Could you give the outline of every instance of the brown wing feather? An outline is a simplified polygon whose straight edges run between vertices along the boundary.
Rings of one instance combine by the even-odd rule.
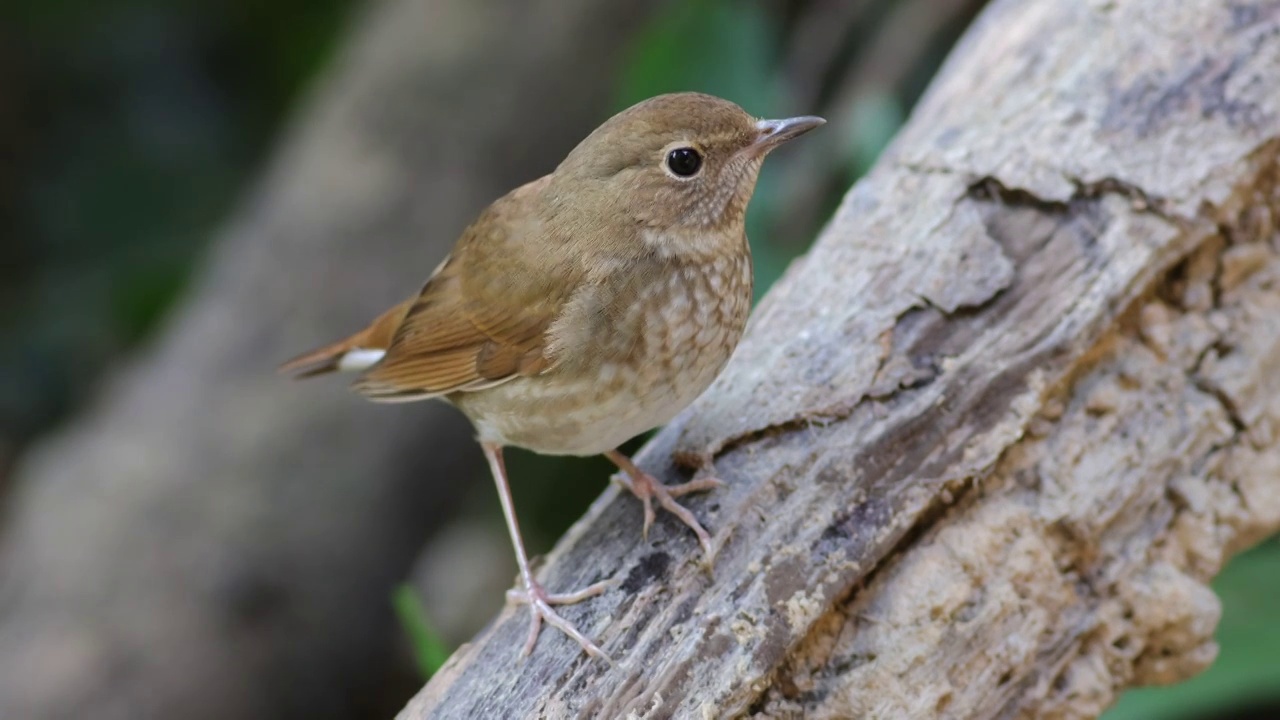
[[[279,366],[279,372],[291,374],[298,379],[337,371],[344,355],[354,349],[385,349],[389,346],[396,331],[400,326],[411,307],[412,299],[399,304],[385,312],[362,330],[346,338],[295,357]]]
[[[528,197],[546,183],[544,178],[521,188],[490,206],[462,236],[450,259],[441,265],[414,301],[396,332],[384,357],[354,384],[356,390],[374,399],[406,399],[488,387],[513,377],[541,373],[552,363],[547,356],[547,331],[562,310],[576,274],[574,258],[540,235],[541,228]]]

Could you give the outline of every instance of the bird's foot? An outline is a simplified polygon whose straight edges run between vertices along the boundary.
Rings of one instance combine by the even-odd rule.
[[[553,610],[552,606],[557,605],[574,604],[602,593],[614,584],[613,580],[598,582],[576,592],[555,594],[549,593],[535,580],[530,578],[525,581],[525,589],[512,589],[507,592],[508,600],[517,604],[527,604],[531,612],[531,626],[523,652],[524,657],[530,655],[536,642],[543,620],[575,640],[588,655],[601,659],[612,667],[612,661],[608,655],[570,623]]]
[[[623,470],[621,476],[615,476],[615,480],[642,501],[644,514],[643,535],[647,540],[647,534],[655,518],[652,500],[656,499],[660,506],[674,515],[695,533],[708,561],[713,555],[710,536],[690,511],[675,499],[694,492],[702,492],[721,487],[725,484],[719,479],[709,477],[699,478],[677,485],[667,486],[651,475],[641,470],[622,455],[617,457],[609,457]],[[618,459],[626,460],[625,464]]]

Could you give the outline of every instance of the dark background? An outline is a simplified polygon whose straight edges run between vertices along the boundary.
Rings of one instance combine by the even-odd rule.
[[[98,403],[118,369],[157,346],[235,213],[250,203],[277,147],[338,63],[351,27],[377,4],[350,0],[8,0],[0,27],[0,501],[10,519],[23,512],[13,490],[25,481],[24,455]],[[632,30],[596,119],[665,90],[698,89],[728,97],[759,116],[837,112],[822,145],[769,161],[748,223],[762,292],[804,248],[846,189],[875,159],[981,3],[876,0],[861,2],[695,0],[660,4]],[[402,541],[409,558],[424,538],[432,540],[414,563],[400,562],[398,579],[376,589],[399,620],[387,682],[362,683],[346,717],[380,717],[407,699],[433,654],[466,638],[497,609],[514,570],[491,486],[473,460],[424,516],[445,519]],[[1280,688],[1280,545],[1274,539],[1234,561],[1215,585],[1224,603],[1221,658],[1206,674],[1177,688],[1131,692],[1107,718],[1272,717]],[[549,459],[517,454],[511,459],[516,501],[532,552],[544,551],[602,489],[608,466],[601,461]],[[405,456],[404,465],[427,472],[434,460],[430,453]],[[494,164],[490,148],[476,147],[477,165]],[[351,317],[378,304],[360,297]],[[435,262],[424,256],[417,273],[424,278]],[[284,714],[307,714],[300,704],[289,702]],[[387,287],[387,301],[413,288]],[[370,411],[350,397],[352,416]],[[172,522],[160,509],[145,522]],[[317,392],[301,384],[290,392]]]

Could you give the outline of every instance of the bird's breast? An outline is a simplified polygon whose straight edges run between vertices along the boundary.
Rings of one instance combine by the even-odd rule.
[[[524,447],[547,454],[593,455],[613,448],[637,435],[669,421],[708,387],[725,366],[740,339],[750,311],[752,295],[751,259],[746,253],[677,265],[622,294],[598,312],[586,335],[564,349],[575,354],[552,371],[536,377],[520,379],[454,399],[475,424],[485,440]]]

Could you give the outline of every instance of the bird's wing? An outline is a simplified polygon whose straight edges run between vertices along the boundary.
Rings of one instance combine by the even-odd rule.
[[[563,245],[545,238],[546,228],[534,210],[534,195],[545,185],[546,178],[522,187],[491,205],[465,233],[449,258],[436,271],[410,305],[381,360],[362,375],[353,387],[373,400],[396,401],[485,388],[519,376],[536,375],[550,366],[548,329],[559,316],[572,291],[579,263],[569,254],[555,250]]]

